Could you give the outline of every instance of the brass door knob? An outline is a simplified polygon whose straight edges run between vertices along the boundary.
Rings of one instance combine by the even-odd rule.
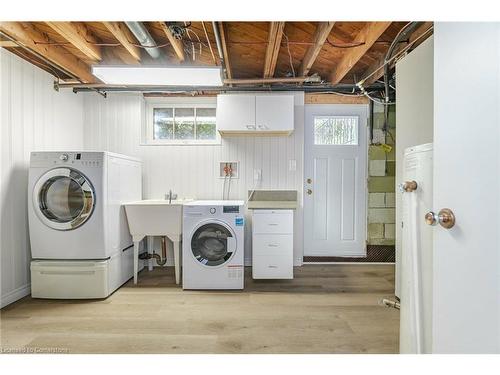
[[[312,194],[312,190],[311,189],[307,189],[306,191],[308,195],[311,195]]]
[[[437,215],[433,211],[428,212],[425,216],[425,220],[426,224],[434,226],[438,223],[445,229],[451,229],[455,224],[456,220],[454,214],[451,210],[447,208],[442,208]]]

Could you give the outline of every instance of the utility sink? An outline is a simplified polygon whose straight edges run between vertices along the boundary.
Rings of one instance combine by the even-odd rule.
[[[125,203],[124,204],[130,232],[132,236],[134,244],[134,284],[137,284],[139,246],[139,242],[146,236],[166,236],[173,242],[174,250],[174,258],[176,283],[179,284],[180,280],[180,244],[182,232],[183,210],[183,205],[188,202],[192,201],[192,199],[181,199],[177,200],[144,200]],[[152,264],[150,261],[150,270],[152,270]]]
[[[182,233],[182,206],[186,203],[192,201],[192,199],[182,199],[169,201],[159,199],[157,200],[144,200],[124,203],[126,213],[130,232],[134,238],[148,236],[167,236],[172,240],[179,237]]]

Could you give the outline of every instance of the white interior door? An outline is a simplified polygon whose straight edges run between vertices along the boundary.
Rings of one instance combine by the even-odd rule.
[[[304,221],[304,256],[366,256],[367,154],[367,138],[366,134],[368,105],[306,105],[305,118]]]
[[[456,226],[447,230],[440,225],[434,226],[434,236],[433,344],[433,353],[500,353],[499,307],[500,295],[499,217],[500,127],[499,115],[500,101],[499,89],[500,79],[500,25],[496,23],[436,23],[434,34],[435,47],[434,88],[434,212],[446,207],[452,210],[456,218]]]

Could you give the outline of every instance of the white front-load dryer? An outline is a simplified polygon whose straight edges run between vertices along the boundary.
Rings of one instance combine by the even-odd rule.
[[[47,152],[31,152],[28,188],[28,218],[32,259],[31,266],[32,296],[43,298],[104,298],[130,278],[133,274],[133,252],[132,243],[122,203],[142,199],[142,165],[140,160],[128,156],[106,152],[89,152],[75,151]]]
[[[183,207],[183,289],[244,289],[244,201],[222,201],[197,201],[191,202]]]

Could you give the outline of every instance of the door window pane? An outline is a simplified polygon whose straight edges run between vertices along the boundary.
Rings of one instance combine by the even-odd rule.
[[[58,222],[65,223],[73,220],[80,215],[84,207],[84,201],[83,192],[80,185],[74,180],[68,177],[57,177],[59,178],[50,179],[42,188],[40,194],[41,210],[44,215],[51,220]]]
[[[314,145],[358,145],[358,117],[354,116],[319,116],[314,118]]]
[[[209,140],[216,139],[216,108],[198,108],[196,111],[196,138],[204,140],[209,139]]]
[[[173,113],[173,108],[154,108],[154,139],[173,139],[173,126],[174,122]]]
[[[174,131],[175,135],[175,139],[195,139],[195,125],[194,108],[175,108],[175,117],[174,122],[175,126]]]
[[[210,223],[202,226],[196,230],[192,237],[191,244],[191,249],[194,256],[197,261],[207,266],[217,266],[223,264],[231,257],[232,253],[228,251],[228,247],[227,238],[232,236],[230,231],[222,225],[214,223]]]

